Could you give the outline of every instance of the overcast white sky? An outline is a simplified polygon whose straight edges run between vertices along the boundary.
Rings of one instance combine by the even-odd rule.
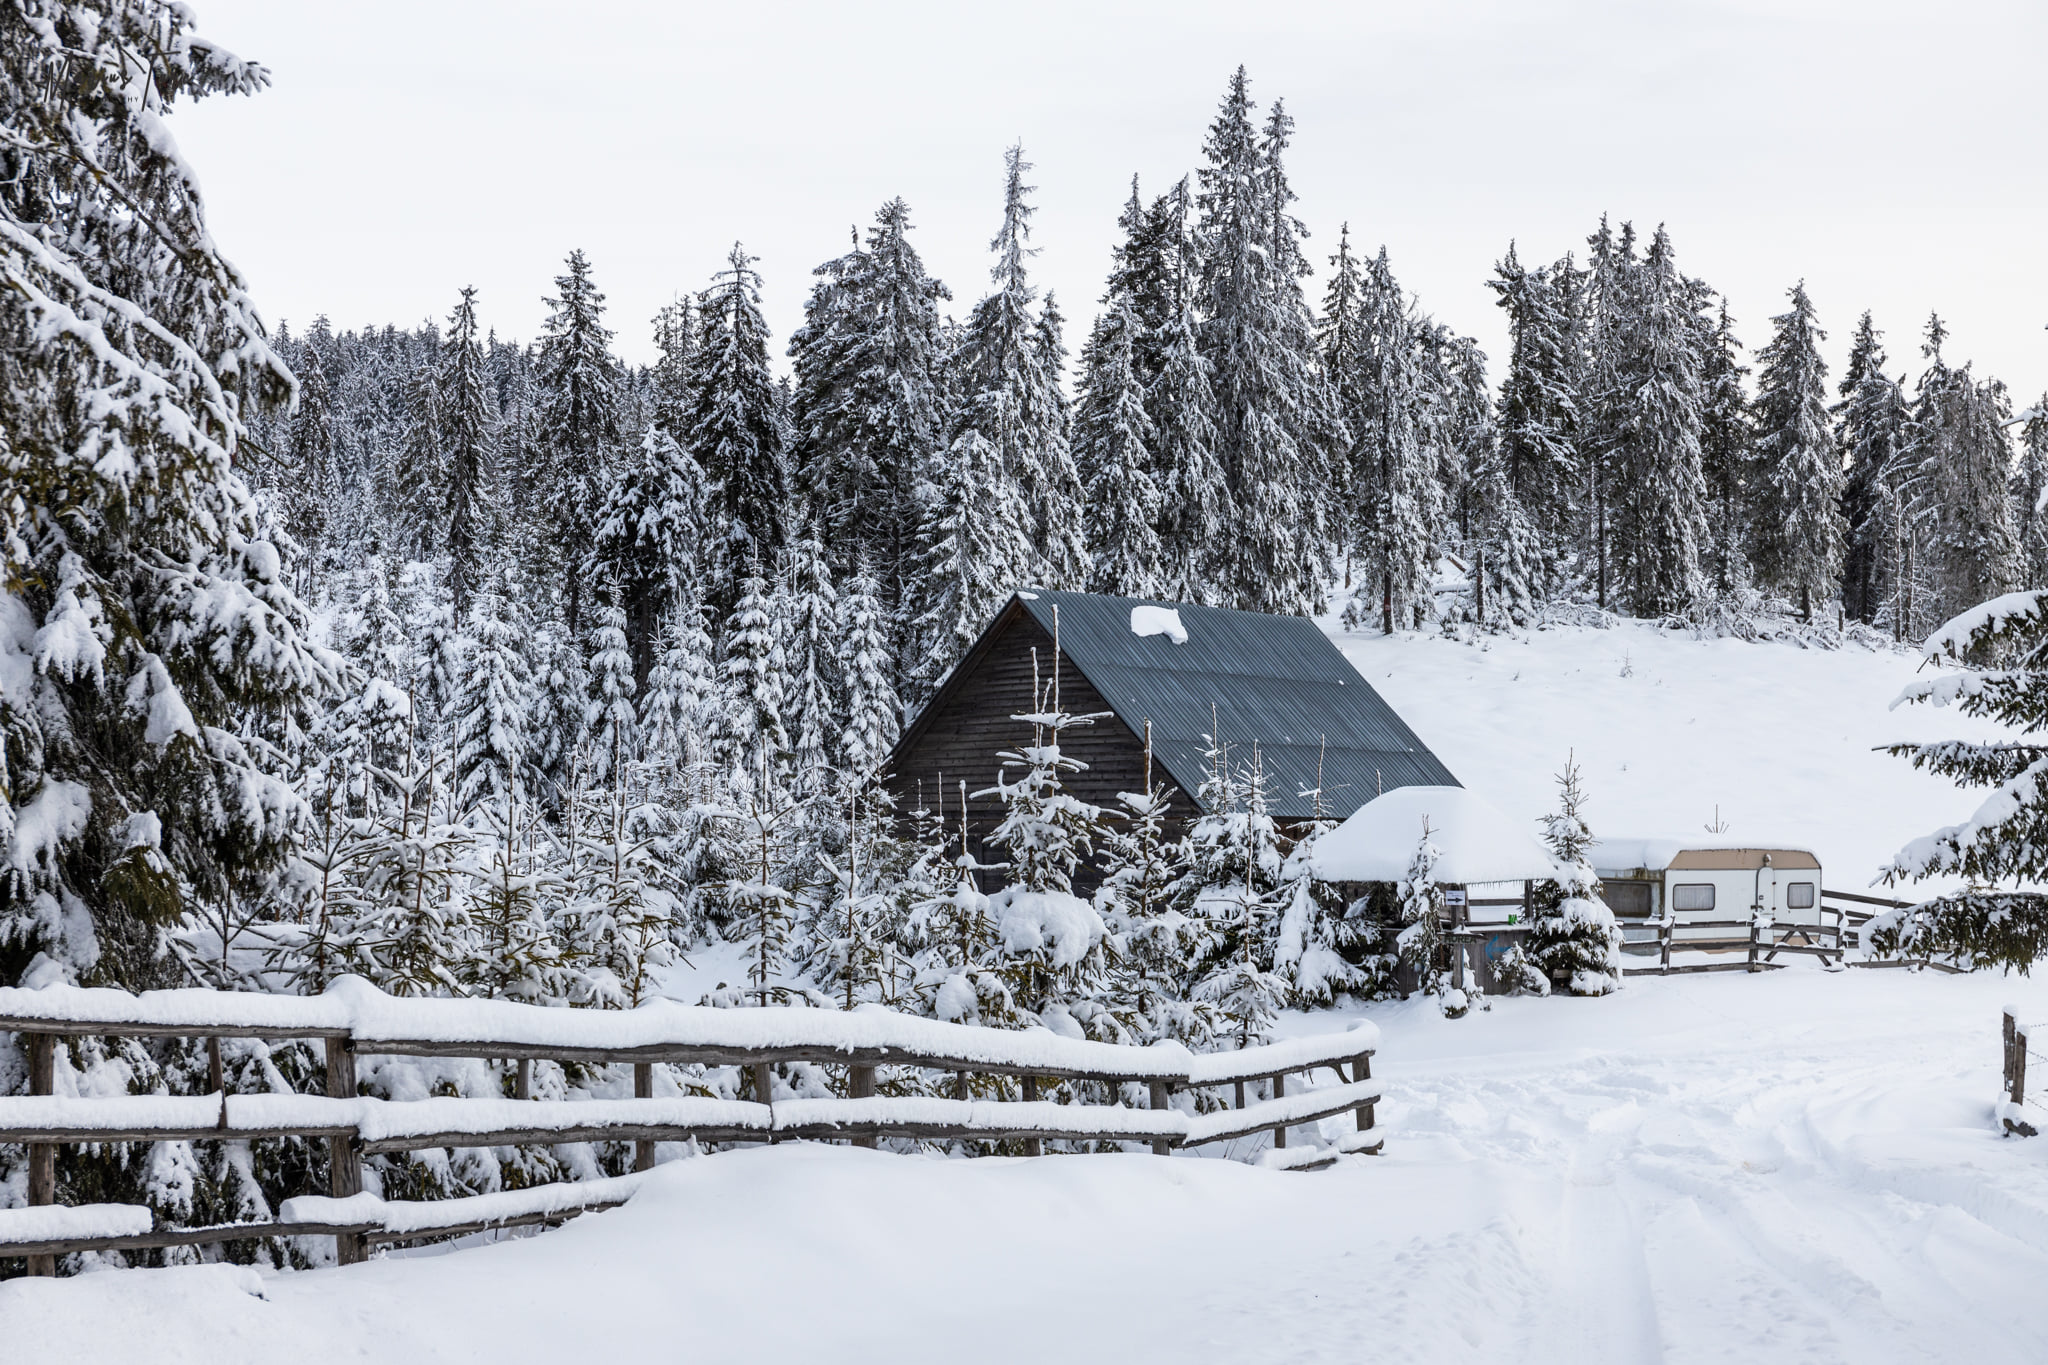
[[[672,295],[703,286],[736,238],[759,256],[778,348],[799,316],[811,271],[892,195],[912,204],[920,249],[963,313],[985,288],[1006,144],[1020,137],[1037,169],[1037,281],[1058,291],[1076,347],[1094,311],[1131,173],[1152,193],[1191,169],[1231,68],[1244,62],[1261,103],[1284,96],[1299,126],[1290,168],[1319,268],[1346,220],[1363,249],[1387,244],[1397,275],[1439,318],[1480,338],[1498,370],[1506,347],[1485,278],[1512,236],[1530,261],[1579,250],[1601,212],[1672,230],[1683,266],[1729,294],[1744,341],[1759,347],[1787,286],[1805,277],[1839,363],[1859,311],[1873,308],[1897,369],[1918,370],[1917,334],[1931,308],[1951,324],[1950,355],[2007,380],[2022,401],[2048,387],[2048,303],[2042,285],[2048,4],[1974,0],[1547,2],[1204,3],[679,3],[194,0],[203,34],[273,69],[274,88],[253,99],[208,99],[173,122],[206,187],[216,238],[250,277],[267,318],[301,325],[323,311],[340,327],[444,316],[467,283],[502,336],[533,338],[562,256],[579,245],[591,256],[624,357],[650,357],[650,317]]]

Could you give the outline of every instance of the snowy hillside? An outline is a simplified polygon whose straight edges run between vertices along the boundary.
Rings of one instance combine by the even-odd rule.
[[[1887,709],[1921,664],[1916,653],[1708,639],[1630,621],[1609,629],[1559,628],[1466,644],[1436,635],[1355,633],[1330,625],[1340,648],[1458,777],[1511,815],[1534,818],[1555,804],[1554,775],[1574,751],[1591,798],[1589,818],[1598,835],[1700,834],[1718,812],[1730,835],[1812,846],[1833,889],[1860,891],[1905,841],[1969,815],[1975,797],[1873,749],[1893,741],[1992,737],[1995,728],[1929,707]]]

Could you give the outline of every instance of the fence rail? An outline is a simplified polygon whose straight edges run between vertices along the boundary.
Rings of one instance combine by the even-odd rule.
[[[1767,910],[1736,919],[1679,921],[1669,912],[1659,918],[1617,920],[1622,929],[1654,930],[1654,938],[1624,940],[1622,952],[1639,956],[1655,954],[1657,964],[1623,968],[1623,975],[1661,975],[1723,971],[1761,972],[1786,965],[1775,960],[1781,955],[1814,956],[1836,967],[1845,962],[1844,914],[1838,909],[1834,923],[1777,922]],[[1744,955],[1739,960],[1702,963],[1672,963],[1673,951]]]
[[[152,1248],[284,1236],[334,1236],[340,1263],[362,1261],[371,1245],[562,1220],[625,1201],[661,1141],[744,1142],[842,1140],[873,1147],[879,1139],[1023,1141],[1028,1155],[1042,1153],[1044,1140],[1147,1144],[1157,1155],[1272,1131],[1270,1165],[1299,1170],[1330,1164],[1340,1153],[1381,1151],[1370,1062],[1379,1038],[1373,1026],[1205,1055],[1172,1043],[1140,1048],[932,1021],[882,1010],[714,1009],[660,1001],[633,1011],[574,1011],[491,1001],[396,999],[347,977],[316,998],[189,990],[143,993],[81,988],[0,989],[0,1030],[22,1035],[30,1065],[30,1095],[0,1097],[0,1141],[29,1147],[28,1208],[0,1210],[0,1255],[28,1258],[30,1274],[55,1274],[55,1256],[85,1250]],[[147,1210],[131,1205],[56,1206],[55,1158],[58,1145],[302,1136],[329,1142],[329,1194],[285,1200],[276,1221],[160,1230]],[[437,1201],[387,1202],[362,1191],[362,1156],[424,1149],[589,1142],[634,1142],[634,1175]],[[210,1095],[79,1097],[55,1095],[55,1045],[64,1036],[196,1037],[210,1040]],[[355,1057],[366,1054],[516,1060],[515,1098],[385,1100],[358,1094]],[[319,1038],[325,1047],[325,1095],[228,1094],[220,1079],[220,1038]],[[632,1065],[634,1099],[531,1100],[532,1061]],[[652,1095],[655,1063],[734,1065],[750,1070],[755,1100]],[[843,1067],[842,1096],[772,1100],[771,1068],[790,1061]],[[1040,1100],[1042,1080],[1082,1080],[1144,1088],[1147,1107]],[[876,1095],[876,1071],[883,1066],[954,1073],[954,1097]],[[1333,1147],[1286,1150],[1287,1128],[1354,1112],[1356,1132]],[[1195,1115],[1171,1107],[1173,1093],[1230,1086],[1235,1106]],[[970,1099],[969,1076],[1021,1078],[1022,1100]],[[1338,1084],[1286,1093],[1287,1076],[1333,1070]],[[1246,1103],[1245,1086],[1270,1081],[1273,1098]]]

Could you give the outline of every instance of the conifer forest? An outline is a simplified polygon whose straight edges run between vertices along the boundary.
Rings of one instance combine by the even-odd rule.
[[[163,127],[173,104],[258,95],[271,79],[155,0],[13,0],[0,20],[0,915],[0,986],[200,987],[308,996],[355,976],[390,994],[627,1011],[674,992],[684,1005],[859,1010],[1206,1053],[1272,1040],[1283,1016],[1449,993],[1439,851],[1425,826],[1405,876],[1356,899],[1312,875],[1316,845],[1339,821],[1278,819],[1256,734],[1214,734],[1196,816],[1178,821],[1162,768],[1106,806],[1077,799],[1062,734],[1082,723],[1049,688],[969,781],[1002,815],[969,832],[954,793],[896,797],[881,782],[899,739],[1014,593],[1047,588],[1315,619],[1351,638],[1409,637],[1482,651],[1559,630],[1645,630],[1801,652],[1925,650],[1941,666],[1911,697],[2032,732],[2047,723],[2033,660],[2047,626],[2048,402],[1974,369],[1941,317],[1821,316],[1792,258],[1774,312],[1744,317],[1686,261],[1686,228],[1589,202],[1580,240],[1536,244],[1504,224],[1496,258],[1471,263],[1509,338],[1501,355],[1436,319],[1368,224],[1298,218],[1286,93],[1223,67],[1209,124],[1185,128],[1185,174],[1128,186],[1098,297],[1059,300],[1034,277],[1036,192],[1029,140],[986,149],[987,278],[940,280],[926,267],[916,206],[877,184],[872,218],[802,279],[802,323],[779,336],[762,312],[763,265],[742,241],[650,318],[609,307],[610,263],[578,249],[532,266],[548,305],[538,336],[488,331],[469,281],[450,277],[437,316],[356,329],[271,316],[207,225],[197,177]],[[1878,927],[1886,951],[2024,968],[2048,948],[2035,822],[2048,800],[2040,748],[1971,741],[1897,743],[1889,757],[2010,801],[1910,846],[1877,876],[1970,884]],[[1589,823],[1620,816],[1568,755],[1583,738],[1543,735],[1515,760],[1539,768],[1551,813],[1527,826],[1559,871],[1529,892],[1530,938],[1496,969],[1505,991],[1604,997],[1622,986],[1621,932],[1600,898]],[[325,1167],[316,1142],[66,1147],[61,1203],[138,1202],[193,1224],[264,1214]],[[384,1198],[466,1195],[627,1170],[624,1142],[431,1150],[366,1158]],[[204,1093],[199,1047],[78,1037],[63,1065],[78,1093]],[[369,1095],[511,1095],[513,1063],[407,1058],[364,1070]],[[224,1052],[228,1089],[302,1091],[323,1064],[312,1043],[237,1039]],[[659,1093],[768,1100],[744,1068],[662,1065]],[[623,1072],[551,1062],[532,1068],[536,1095],[626,1094]],[[311,1266],[313,1253],[278,1240],[233,1253],[271,1269]],[[0,1145],[0,1207],[24,1202],[23,1148]],[[788,1063],[774,1093],[829,1095],[822,1065]],[[1109,1101],[1115,1087],[1070,1079],[1044,1098]],[[12,1043],[0,1049],[0,1095],[28,1084]],[[622,361],[619,338],[652,338],[651,364]],[[1845,367],[1821,359],[1830,331],[1850,339]]]

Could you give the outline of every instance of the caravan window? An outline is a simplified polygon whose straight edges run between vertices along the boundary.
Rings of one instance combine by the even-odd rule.
[[[1795,882],[1789,884],[1786,889],[1787,893],[1786,904],[1788,909],[1809,909],[1815,906],[1815,884],[1811,882]]]
[[[1710,884],[1679,884],[1672,887],[1672,908],[1679,911],[1697,911],[1712,910],[1715,904],[1714,885]]]
[[[1648,882],[1615,880],[1602,883],[1601,897],[1616,915],[1641,918],[1650,916],[1651,910],[1651,886]]]

